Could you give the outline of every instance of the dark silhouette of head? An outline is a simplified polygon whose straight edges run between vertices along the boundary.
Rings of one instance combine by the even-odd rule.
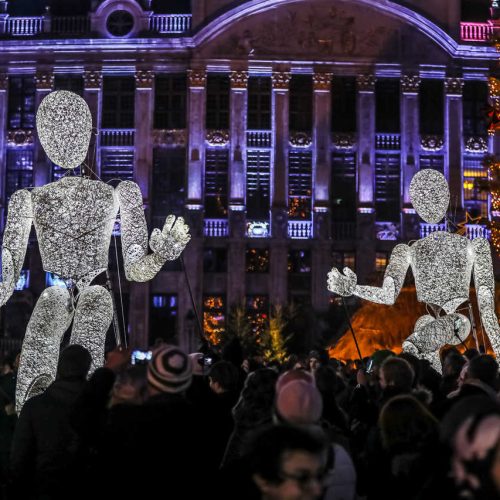
[[[74,344],[65,348],[60,354],[57,370],[57,379],[68,379],[72,378],[77,379],[86,379],[91,363],[91,356],[88,350],[80,345]]]

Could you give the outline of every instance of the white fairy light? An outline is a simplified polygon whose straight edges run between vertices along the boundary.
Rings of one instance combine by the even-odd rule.
[[[427,304],[435,315],[424,315],[416,321],[413,333],[403,342],[403,349],[430,361],[434,368],[440,371],[439,349],[446,344],[457,344],[464,341],[470,331],[469,319],[456,311],[460,305],[469,300],[469,290],[472,274],[474,278],[480,314],[483,324],[496,356],[500,359],[500,330],[494,307],[494,280],[490,246],[487,240],[479,238],[470,241],[466,237],[442,231],[436,231],[410,245],[400,244],[394,248],[384,276],[382,287],[359,286],[354,272],[345,267],[343,275],[334,267],[328,274],[328,290],[343,296],[354,295],[373,302],[390,305],[394,303],[402,287],[408,268],[412,268],[418,300]],[[436,224],[444,218],[450,199],[448,187],[444,176],[435,170],[425,169],[415,174],[410,185],[410,196],[417,213],[428,223]]]

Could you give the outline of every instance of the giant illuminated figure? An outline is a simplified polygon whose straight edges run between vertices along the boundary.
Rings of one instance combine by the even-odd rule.
[[[442,231],[436,231],[411,244],[398,244],[393,250],[385,273],[382,287],[358,286],[356,274],[348,268],[344,268],[344,275],[334,268],[328,273],[328,290],[345,297],[354,295],[373,302],[390,305],[394,304],[403,284],[408,268],[412,268],[418,300],[426,304],[429,314],[420,317],[416,322],[413,333],[402,343],[403,350],[429,360],[435,369],[441,371],[439,351],[445,344],[455,345],[464,341],[471,329],[469,318],[457,311],[460,306],[469,300],[469,287],[473,276],[481,319],[497,359],[500,353],[500,330],[494,307],[494,280],[490,246],[485,238],[468,239],[458,234]],[[410,199],[418,215],[427,223],[437,224],[445,217],[450,197],[447,181],[442,174],[435,170],[425,169],[415,174],[410,185]]]
[[[70,342],[85,346],[92,355],[92,370],[103,364],[105,335],[113,317],[112,297],[106,288],[92,284],[93,279],[107,270],[110,241],[118,212],[120,216],[125,275],[131,281],[143,282],[152,279],[167,261],[178,258],[190,239],[189,228],[181,218],[167,217],[163,230],[155,229],[149,239],[152,254],[148,252],[148,233],[143,208],[143,198],[138,185],[130,181],[120,182],[116,189],[101,181],[79,176],[69,176],[30,191],[23,189],[14,193],[10,200],[2,250],[2,282],[0,286],[0,306],[6,302],[12,293],[20,274],[25,256],[31,225],[35,227],[44,270],[55,274],[66,282],[67,288],[56,286],[49,287],[41,294],[29,322],[23,343],[16,388],[16,408],[18,412],[28,398],[44,390],[55,378],[61,339],[73,320]],[[36,124],[40,142],[50,160],[61,167],[70,170],[82,164],[87,154],[92,131],[92,118],[86,102],[76,94],[65,91],[55,91],[44,98],[37,111]]]

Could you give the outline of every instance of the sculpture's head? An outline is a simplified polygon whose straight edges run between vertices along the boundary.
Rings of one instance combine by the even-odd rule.
[[[66,91],[56,91],[47,95],[42,101],[37,111],[36,120],[37,131],[40,142],[50,160],[57,165],[66,169],[73,169],[82,164],[87,154],[92,131],[92,117],[88,106],[84,99],[72,92]]]
[[[450,194],[447,181],[441,173],[432,169],[424,169],[415,174],[410,184],[410,198],[413,206],[420,217],[427,223],[435,224],[441,221],[444,217],[448,208],[450,198]]]

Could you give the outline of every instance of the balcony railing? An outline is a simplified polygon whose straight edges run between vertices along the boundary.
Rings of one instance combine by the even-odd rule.
[[[468,239],[474,239],[478,237],[489,239],[490,235],[490,231],[484,226],[479,224],[467,224],[466,227],[466,235]]]
[[[334,240],[345,240],[354,239],[356,235],[356,222],[334,222],[332,229],[332,236]]]
[[[175,33],[183,33],[191,29],[191,22],[192,16],[189,14],[177,14],[173,15],[159,14],[155,14],[150,17],[150,22],[149,27],[150,31],[157,32],[162,34]]]
[[[427,237],[429,235],[433,232],[438,231],[446,231],[447,227],[446,223],[435,224],[425,223],[420,223],[420,237],[423,238]]]
[[[227,219],[204,219],[204,235],[207,237],[227,237],[229,232],[228,223]]]
[[[288,237],[292,239],[309,239],[313,237],[313,226],[312,221],[288,221]]]
[[[399,150],[401,146],[401,138],[400,134],[376,134],[376,149],[381,150]]]
[[[134,147],[135,129],[102,129],[100,132],[100,145],[104,147]]]
[[[266,147],[271,147],[272,143],[272,135],[271,131],[247,130],[247,147],[254,148]]]
[[[43,31],[43,19],[42,15],[37,17],[8,17],[6,27],[7,33],[13,36],[33,36],[38,34]]]
[[[482,42],[489,42],[493,35],[493,26],[489,23],[484,23],[462,22],[461,25],[461,41]]]
[[[57,34],[84,34],[90,32],[90,21],[89,17],[85,16],[66,16],[62,17],[51,17],[51,32]]]

